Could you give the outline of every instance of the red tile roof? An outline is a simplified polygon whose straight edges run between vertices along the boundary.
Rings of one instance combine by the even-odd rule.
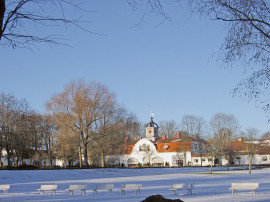
[[[133,149],[134,145],[124,145],[122,152],[122,154],[131,154]]]
[[[180,142],[184,142],[193,141],[193,139],[189,137],[183,138],[179,137],[181,138],[174,137],[169,138],[163,139],[161,138],[157,140],[156,141],[157,145],[159,143],[164,143],[177,142],[175,141]]]
[[[177,152],[186,151],[190,151],[191,145],[192,145],[192,141],[188,141],[184,142],[176,141],[180,139],[179,138],[173,137],[174,138],[160,139],[156,140],[156,142],[154,142],[150,140],[155,145],[157,152]],[[122,152],[122,154],[131,154],[134,146],[139,140],[131,142],[127,142],[130,143],[127,145],[123,145]],[[129,144],[131,143],[133,143],[133,144]]]
[[[158,143],[156,144],[157,152],[177,152],[186,151],[190,151],[190,150],[192,143],[191,141],[187,142],[174,142],[162,143]]]

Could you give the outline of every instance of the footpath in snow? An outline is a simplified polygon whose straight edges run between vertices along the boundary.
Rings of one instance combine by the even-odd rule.
[[[0,201],[85,201],[115,201],[124,202],[141,201],[149,196],[159,194],[166,198],[175,199],[180,199],[184,201],[208,201],[227,201],[270,201],[270,168],[254,170],[250,176],[247,170],[234,170],[226,171],[226,168],[218,167],[214,169],[214,174],[208,174],[210,168],[200,167],[194,168],[153,168],[131,169],[93,169],[71,170],[44,170],[22,171],[0,170],[0,184],[10,184],[11,186],[8,194],[4,194],[1,190]],[[259,182],[259,188],[256,195],[252,195],[250,191],[242,191],[236,196],[232,196],[229,188],[233,182]],[[186,189],[177,193],[177,195],[171,195],[169,190],[172,184],[180,183],[195,184],[195,188],[192,196],[187,195]],[[120,194],[120,189],[122,184],[129,184],[127,183],[140,184],[143,186],[140,195],[136,195],[134,191],[127,191],[125,196]],[[74,195],[68,195],[66,189],[72,184],[84,184],[88,187],[85,195],[80,195],[80,191],[74,192]],[[52,195],[48,192],[41,196],[37,190],[44,184],[54,184],[58,185],[56,195]],[[97,194],[93,194],[93,187],[98,184],[106,184],[107,182],[116,186],[111,194],[106,191],[102,191]]]

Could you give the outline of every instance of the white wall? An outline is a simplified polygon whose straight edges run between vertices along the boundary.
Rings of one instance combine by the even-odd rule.
[[[258,164],[256,165],[262,164],[260,165],[266,164],[270,164],[270,155],[257,155],[257,154],[253,156],[252,160],[252,164]],[[248,155],[239,155],[233,159],[235,160],[234,161],[235,165],[248,165],[249,163],[249,159]],[[240,159],[238,158],[237,157],[240,157]]]

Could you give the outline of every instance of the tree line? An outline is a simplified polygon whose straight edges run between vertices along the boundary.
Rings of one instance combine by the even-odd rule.
[[[38,113],[31,109],[31,108],[25,99],[19,100],[13,95],[5,93],[0,93],[0,150],[5,151],[9,167],[15,163],[18,166],[23,165],[23,159],[30,159],[29,165],[44,166],[48,161],[51,168],[55,158],[63,160],[65,167],[67,161],[69,166],[79,159],[79,167],[88,167],[89,163],[95,165],[105,166],[105,156],[110,150],[120,148],[125,142],[125,137],[128,136],[132,139],[137,140],[145,135],[144,129],[145,125],[139,121],[135,114],[131,113],[125,108],[118,103],[114,93],[110,92],[106,86],[98,82],[87,82],[83,80],[75,80],[68,83],[62,92],[52,96],[46,104],[47,113],[43,114]],[[228,158],[232,157],[233,153],[230,142],[242,137],[246,137],[246,139],[253,139],[258,138],[259,133],[258,129],[250,128],[245,131],[241,131],[239,122],[233,114],[217,113],[211,119],[208,124],[202,117],[191,115],[184,115],[178,125],[176,121],[160,121],[159,126],[160,135],[165,135],[167,138],[174,137],[177,131],[181,131],[183,143],[191,138],[200,143],[199,147],[201,158],[206,151],[206,142],[211,142],[207,152],[213,154],[213,160],[216,155],[222,155]],[[0,153],[0,160],[3,159],[2,153]],[[268,137],[267,132],[264,137]]]
[[[82,80],[76,80],[67,84],[63,92],[52,96],[46,104],[47,114],[40,114],[32,110],[26,100],[19,100],[14,95],[3,93],[0,94],[0,151],[6,151],[6,155],[9,167],[12,166],[12,162],[19,166],[23,164],[23,158],[30,158],[30,163],[41,167],[40,162],[49,161],[49,166],[52,167],[52,160],[56,157],[72,165],[78,158],[80,167],[88,167],[90,161],[93,166],[101,160],[103,168],[105,163],[104,155],[108,148],[117,147],[124,141],[124,135],[136,136],[139,127],[139,123],[135,115],[129,112],[122,106],[118,104],[114,94],[109,91],[103,84],[96,82],[92,82],[88,83]],[[3,158],[1,153],[0,158]]]
[[[21,100],[17,99],[14,95],[2,93],[0,95],[0,151],[5,151],[8,163],[10,167],[16,158],[16,165],[22,165],[24,156],[28,156],[32,162],[39,160],[50,160],[50,166],[52,166],[52,159],[54,156],[53,150],[55,142],[54,137],[54,132],[56,127],[51,116],[49,115],[42,115],[37,113],[32,110],[26,100]],[[0,161],[3,157],[3,152],[0,152]]]

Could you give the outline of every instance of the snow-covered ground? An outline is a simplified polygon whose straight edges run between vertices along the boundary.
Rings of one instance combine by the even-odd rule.
[[[226,168],[214,168],[214,175],[207,174],[210,168],[155,168],[133,169],[94,169],[72,170],[45,170],[23,171],[18,171],[0,170],[0,184],[11,184],[11,187],[8,194],[0,193],[0,201],[83,201],[135,201],[140,201],[151,195],[160,194],[166,198],[175,199],[180,199],[186,201],[237,201],[270,201],[270,169],[268,168],[253,171],[253,174],[249,175],[247,170],[234,170],[226,171]],[[250,191],[242,191],[236,196],[232,196],[229,188],[232,182],[260,182],[258,193],[253,197]],[[187,190],[180,191],[177,195],[170,195],[169,189],[173,183],[191,183],[196,185],[192,196],[187,195]],[[134,183],[142,184],[143,188],[140,195],[136,195],[134,191],[127,191],[125,195],[120,195],[120,190],[121,184]],[[116,186],[112,193],[103,192],[93,195],[92,189],[95,184],[113,183]],[[79,191],[74,193],[74,195],[68,195],[66,191],[70,184],[86,184],[88,187],[86,195],[80,195]],[[45,195],[40,195],[37,189],[43,184],[58,184],[56,195],[52,195],[48,192],[45,192]]]

